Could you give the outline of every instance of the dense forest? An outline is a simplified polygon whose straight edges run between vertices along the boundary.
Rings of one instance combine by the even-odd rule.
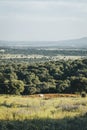
[[[11,63],[1,62],[0,65],[0,93],[3,94],[21,94],[26,95],[38,93],[79,93],[83,91],[87,92],[87,59],[79,59],[74,61],[70,60],[66,61],[62,60],[58,61],[53,61],[42,63],[31,63],[33,64],[27,63],[19,63],[9,62]]]

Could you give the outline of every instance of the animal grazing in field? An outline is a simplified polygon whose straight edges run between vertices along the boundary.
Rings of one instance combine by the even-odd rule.
[[[42,94],[38,94],[40,95],[38,96],[43,98],[45,96]]]

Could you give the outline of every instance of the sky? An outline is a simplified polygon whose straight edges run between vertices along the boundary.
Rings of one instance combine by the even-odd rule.
[[[17,41],[56,41],[70,39],[74,39],[83,37],[87,37],[87,0],[0,0],[0,40]]]

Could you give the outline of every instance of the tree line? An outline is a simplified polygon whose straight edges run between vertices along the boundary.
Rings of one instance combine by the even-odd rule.
[[[69,48],[62,48],[58,49],[58,48],[52,50],[52,49],[48,47],[47,50],[44,48],[36,47],[38,48],[32,48],[34,47],[28,48],[8,48],[10,47],[3,48],[5,47],[1,48],[0,46],[0,50],[3,49],[5,50],[4,54],[18,54],[22,55],[22,54],[26,55],[30,55],[35,54],[36,55],[37,53],[37,55],[52,56],[60,55],[67,56],[87,56],[87,49],[83,48],[75,50],[77,49],[73,48],[75,49]],[[0,52],[1,54],[3,53],[1,52]]]
[[[32,63],[32,64],[24,62],[22,63],[23,62],[18,63],[10,62],[10,65],[7,61],[7,63],[1,62],[0,65],[0,94],[9,94],[26,95],[40,93],[80,93],[83,91],[87,92],[87,59],[79,59],[77,60],[70,60],[64,61],[66,60],[54,61],[50,61],[43,63]]]

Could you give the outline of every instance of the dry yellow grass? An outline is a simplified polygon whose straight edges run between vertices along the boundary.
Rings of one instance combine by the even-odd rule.
[[[73,117],[82,115],[86,113],[87,111],[87,98],[75,97],[58,97],[52,98],[52,97],[47,99],[35,96],[34,98],[28,96],[28,97],[5,95],[1,95],[0,98],[0,120],[23,120],[27,119],[42,118],[60,119],[67,117]]]

